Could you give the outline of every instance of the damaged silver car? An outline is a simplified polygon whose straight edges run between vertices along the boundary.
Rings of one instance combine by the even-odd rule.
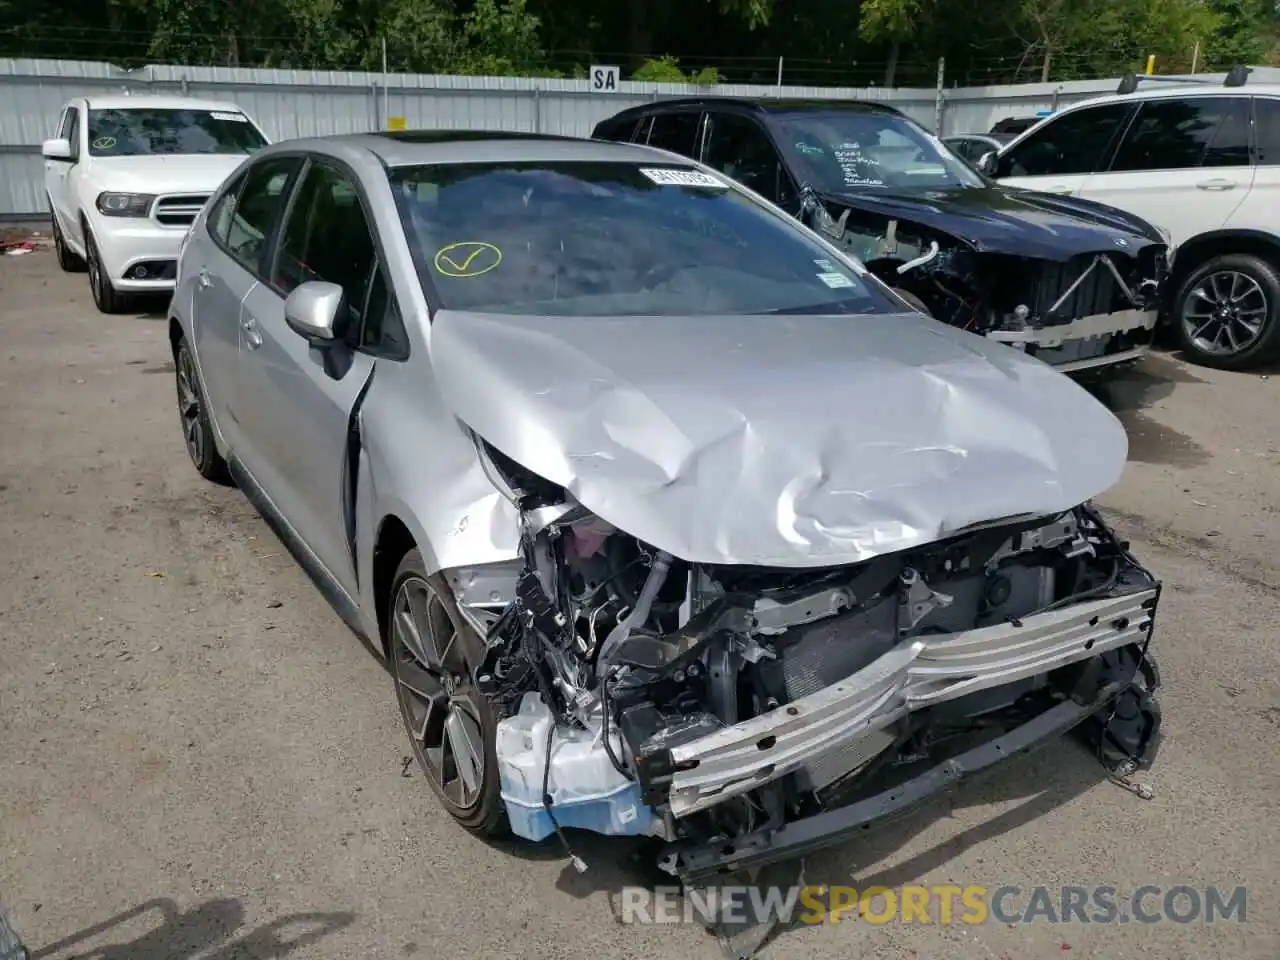
[[[919,315],[848,255],[707,167],[643,146],[508,134],[395,133],[297,141],[266,147],[213,197],[186,240],[170,315],[180,416],[189,456],[206,478],[232,478],[274,526],[335,608],[388,662],[413,751],[446,811],[474,833],[569,840],[568,828],[655,838],[663,866],[689,881],[800,856],[1075,728],[1109,765],[1146,766],[1159,743],[1158,675],[1148,650],[1161,587],[1089,503],[1121,476],[1128,442],[1116,418],[1074,381],[1020,351]]]

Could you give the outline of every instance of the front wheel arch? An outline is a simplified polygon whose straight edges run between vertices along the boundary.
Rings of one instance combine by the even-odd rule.
[[[389,631],[391,592],[395,582],[395,574],[405,556],[419,546],[406,524],[395,514],[387,514],[378,525],[374,543],[372,579],[373,596],[379,639],[384,655],[390,656]]]
[[[1210,259],[1229,254],[1253,255],[1270,263],[1280,270],[1280,237],[1260,231],[1248,230],[1214,230],[1194,236],[1175,247],[1172,269],[1166,285],[1165,307],[1170,310],[1174,307],[1177,296],[1188,277]]]

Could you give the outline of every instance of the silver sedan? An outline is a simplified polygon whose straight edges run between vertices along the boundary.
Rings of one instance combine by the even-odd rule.
[[[919,315],[848,256],[745,188],[690,160],[650,147],[518,134],[408,133],[293,141],[262,149],[216,192],[184,241],[170,321],[181,423],[190,458],[205,478],[235,482],[269,520],[334,607],[388,664],[414,753],[446,810],[473,833],[567,840],[566,827],[667,840],[666,865],[687,880],[800,856],[975,771],[1078,727],[1107,763],[1147,764],[1158,740],[1157,677],[1148,647],[1160,587],[1087,502],[1118,479],[1128,451],[1121,424],[1082,388],[1038,360]],[[874,791],[885,771],[899,783]]]

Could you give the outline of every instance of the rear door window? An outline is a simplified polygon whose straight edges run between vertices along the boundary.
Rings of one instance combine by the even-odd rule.
[[[690,157],[697,157],[697,139],[701,114],[695,111],[658,114],[654,116],[648,139],[648,145],[668,150]]]
[[[1132,109],[1132,103],[1111,103],[1067,112],[1046,124],[1000,156],[996,177],[1052,176],[1091,174],[1103,168],[1110,147]]]
[[[1249,164],[1248,107],[1247,98],[1218,96],[1197,98],[1185,97],[1144,101],[1116,153],[1110,172],[1171,170],[1204,167],[1245,166]]]

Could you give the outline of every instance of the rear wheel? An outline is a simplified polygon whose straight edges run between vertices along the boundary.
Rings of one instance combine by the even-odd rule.
[[[1231,370],[1245,369],[1280,357],[1280,280],[1275,266],[1256,256],[1243,254],[1228,254],[1209,259],[1187,276],[1176,297],[1173,310],[1174,334],[1178,344],[1188,357],[1201,365]]]
[[[91,233],[85,228],[85,242],[90,286],[94,301],[99,311],[105,314],[117,314],[125,311],[129,305],[129,297],[114,288],[101,261],[99,252]]]
[[[482,837],[504,835],[507,825],[501,796],[495,748],[497,718],[489,701],[474,688],[464,651],[481,646],[471,627],[461,618],[445,583],[439,577],[428,575],[419,550],[413,549],[403,558],[395,576],[388,612],[388,646],[397,699],[415,757],[444,808],[461,826]]]
[[[185,339],[180,339],[175,352],[175,365],[177,402],[184,442],[191,461],[203,478],[216,483],[230,484],[230,475],[226,462],[218,452],[194,361]]]

